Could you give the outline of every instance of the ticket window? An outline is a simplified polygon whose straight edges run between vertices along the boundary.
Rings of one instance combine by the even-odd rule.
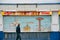
[[[50,31],[51,23],[51,16],[15,16],[17,17],[13,16],[4,16],[4,31],[10,31],[15,32],[16,28],[17,27],[13,27],[15,26],[11,24],[16,20],[18,20],[18,22],[22,25],[20,25],[22,33],[23,32],[27,31],[28,33],[28,31],[33,32],[38,32],[39,30],[39,25],[40,27],[40,31],[43,31],[41,32],[46,31]],[[39,21],[37,18],[43,18],[43,19]],[[40,25],[39,23],[40,21]]]

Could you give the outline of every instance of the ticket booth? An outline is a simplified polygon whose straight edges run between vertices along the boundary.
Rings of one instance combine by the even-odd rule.
[[[3,17],[3,21],[4,27],[3,25],[4,30],[3,30],[6,34],[7,31],[8,34],[7,38],[6,39],[12,40],[12,39],[15,40],[16,35],[15,37],[16,34],[12,35],[14,34],[10,34],[8,33],[12,33],[16,31],[16,27],[19,22],[20,24],[21,32],[23,36],[21,36],[23,40],[37,40],[38,39],[38,40],[42,39],[40,40],[46,40],[44,39],[49,40],[50,35],[49,37],[50,34],[49,33],[51,30],[51,19],[52,21],[51,17],[52,13],[51,11],[5,11],[2,13]],[[6,37],[7,34],[5,35]],[[44,32],[45,32],[45,33],[44,34]],[[9,35],[10,35],[10,36],[9,37]],[[33,35],[33,36],[32,37],[32,35]],[[30,38],[31,39],[29,39],[29,38]],[[38,37],[38,38],[37,38],[37,37]],[[9,39],[9,38],[10,38],[10,39]]]

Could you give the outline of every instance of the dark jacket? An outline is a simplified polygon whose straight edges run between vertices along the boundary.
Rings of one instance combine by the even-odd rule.
[[[16,33],[20,33],[20,26],[17,26],[16,29]]]

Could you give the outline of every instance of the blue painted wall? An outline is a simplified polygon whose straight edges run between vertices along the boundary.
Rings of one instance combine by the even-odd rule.
[[[50,40],[59,40],[59,35],[60,33],[58,32],[51,32],[50,35]]]
[[[49,34],[51,33],[47,32],[22,32],[21,35],[21,40],[49,40]],[[6,38],[5,36],[5,40],[16,40],[16,33],[6,33],[4,34],[8,36]]]
[[[2,31],[0,31],[0,40],[3,40],[4,36],[4,32]]]
[[[60,38],[60,32],[51,32],[47,33],[49,32],[44,33],[43,31],[43,33],[41,32],[42,33],[36,32],[37,33],[31,32],[33,33],[29,32],[31,33],[21,33],[21,36],[22,40],[60,40],[59,36]],[[7,37],[8,40],[15,40],[16,38],[16,33],[3,33],[1,30],[0,33],[0,40],[4,40],[2,39],[6,40],[3,38],[5,38],[5,34],[9,35]]]

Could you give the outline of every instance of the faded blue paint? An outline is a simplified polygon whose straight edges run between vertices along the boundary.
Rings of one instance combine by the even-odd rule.
[[[4,38],[4,32],[2,31],[0,31],[0,40],[3,40]]]
[[[46,32],[41,33],[43,32],[25,32],[21,33],[21,40],[49,40],[49,33],[48,32],[44,33]],[[4,40],[16,40],[16,33],[4,33],[8,35],[8,37]]]
[[[51,32],[50,35],[50,40],[59,40],[59,36],[60,38],[59,33],[60,32]]]

